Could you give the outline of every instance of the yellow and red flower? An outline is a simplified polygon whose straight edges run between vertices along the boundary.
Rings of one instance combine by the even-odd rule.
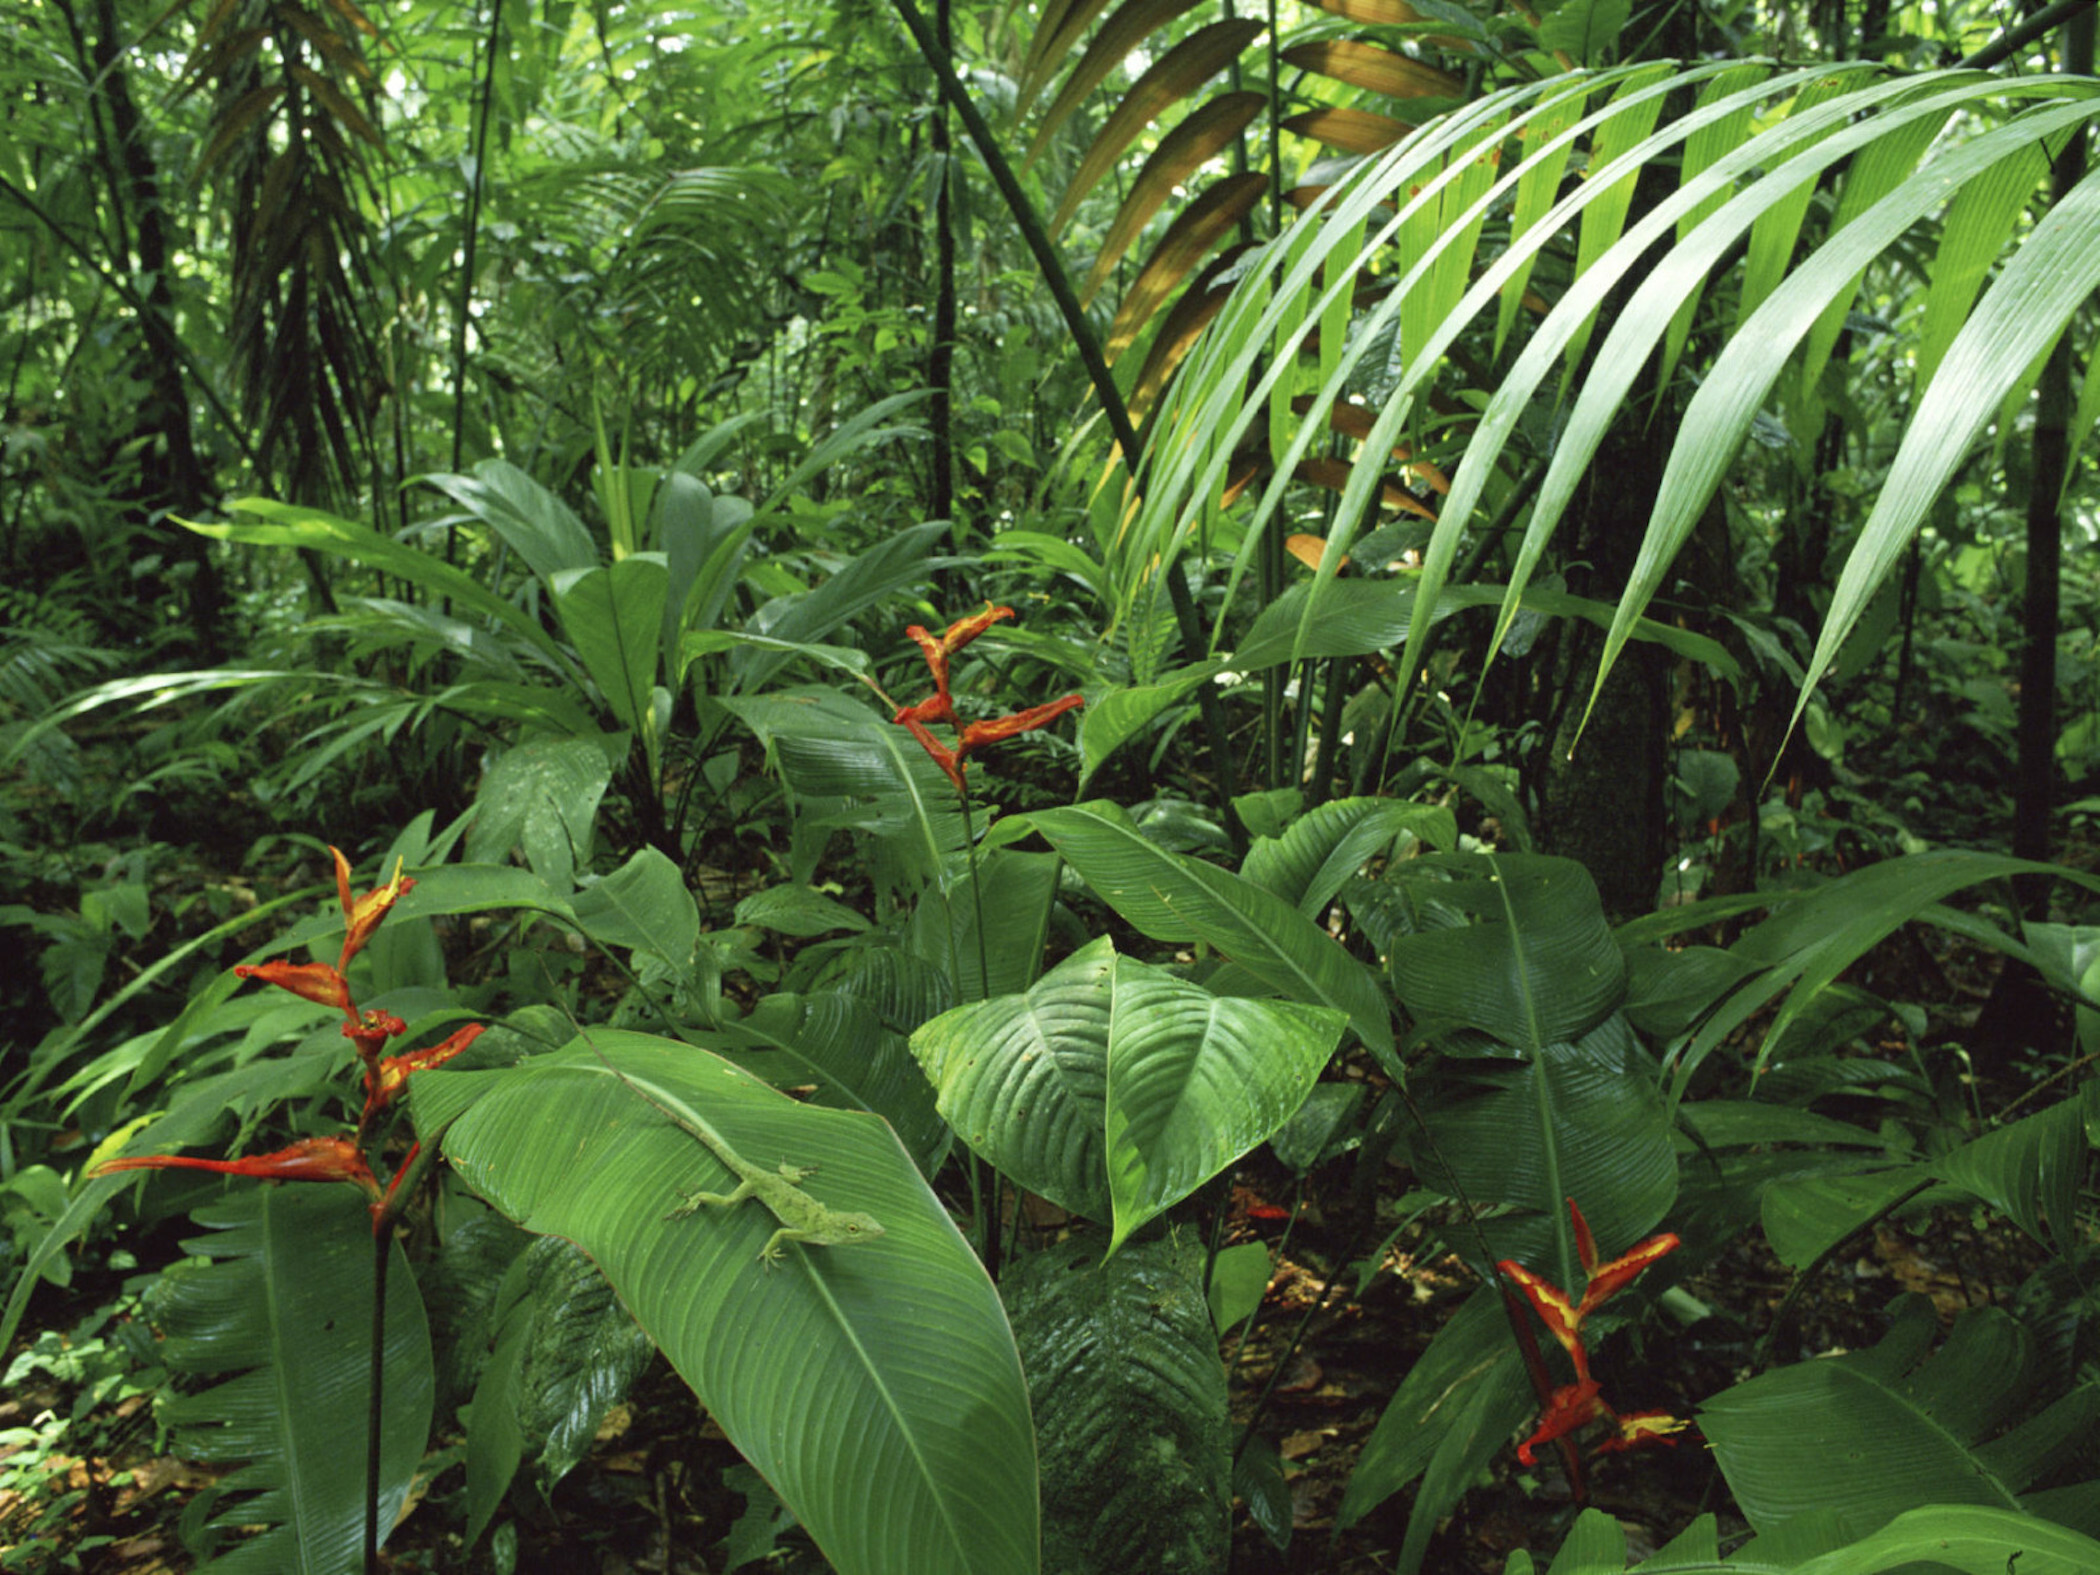
[[[348,1182],[360,1187],[376,1203],[382,1192],[360,1149],[351,1138],[336,1136],[307,1138],[273,1153],[228,1161],[177,1155],[144,1156],[107,1160],[95,1168],[92,1174],[151,1169],[188,1169],[282,1181]]]
[[[1552,1389],[1537,1428],[1518,1448],[1519,1461],[1531,1466],[1535,1445],[1562,1438],[1599,1417],[1612,1419],[1620,1431],[1597,1447],[1601,1453],[1619,1452],[1650,1443],[1675,1444],[1669,1436],[1690,1424],[1660,1411],[1619,1414],[1603,1399],[1599,1382],[1592,1378],[1582,1325],[1604,1302],[1638,1278],[1648,1267],[1681,1244],[1674,1232],[1649,1237],[1615,1258],[1601,1261],[1591,1232],[1574,1198],[1568,1200],[1579,1260],[1586,1277],[1581,1299],[1571,1299],[1561,1288],[1511,1259],[1496,1266],[1519,1290],[1570,1358],[1577,1382]],[[1549,1383],[1533,1349],[1534,1379],[1543,1395]]]
[[[922,648],[937,692],[914,705],[897,707],[892,722],[905,727],[961,793],[967,793],[965,770],[968,756],[991,745],[1040,728],[1058,716],[1085,703],[1077,694],[1003,717],[963,725],[956,745],[952,750],[932,735],[927,723],[956,724],[950,688],[950,658],[996,622],[1014,617],[1013,608],[987,603],[983,611],[952,623],[938,638],[917,624],[907,628],[906,634]]]

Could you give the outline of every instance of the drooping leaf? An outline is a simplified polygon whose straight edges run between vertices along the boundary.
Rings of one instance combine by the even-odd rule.
[[[528,1230],[564,1236],[584,1249],[747,1459],[765,1475],[840,1571],[1032,1572],[1037,1568],[1034,1453],[1022,1375],[993,1286],[894,1136],[877,1118],[797,1104],[697,1047],[609,1029],[586,1045],[500,1073],[428,1073],[410,1085],[420,1126],[449,1125],[443,1146],[460,1177]],[[821,1167],[801,1185],[825,1206],[873,1214],[883,1236],[839,1248],[788,1243],[777,1269],[758,1257],[777,1222],[757,1199],[666,1221],[682,1189],[726,1191],[735,1178],[702,1144],[668,1121],[649,1099],[704,1120],[751,1163]]]
[[[209,1266],[157,1280],[153,1307],[166,1335],[160,1353],[171,1371],[220,1379],[213,1387],[175,1399],[162,1413],[181,1453],[207,1463],[237,1467],[218,1486],[228,1496],[212,1520],[218,1529],[265,1527],[200,1567],[226,1575],[351,1575],[361,1567],[365,1482],[363,1427],[369,1396],[373,1254],[370,1216],[360,1195],[346,1186],[245,1186],[192,1216],[212,1234],[185,1245]],[[383,1534],[394,1524],[428,1440],[434,1390],[429,1334],[413,1274],[397,1245],[387,1287],[380,1525]]]
[[[1100,1263],[1087,1242],[1073,1240],[1017,1260],[1003,1286],[1030,1382],[1030,1397],[1042,1454],[1046,1568],[1075,1575],[1116,1575],[1139,1569],[1164,1575],[1207,1575],[1222,1567],[1229,1542],[1231,1478],[1225,1375],[1202,1285],[1201,1248],[1176,1238],[1132,1246]]]
[[[1093,803],[1029,815],[1024,824],[1045,836],[1103,899],[1152,940],[1184,943],[1200,939],[1288,999],[1340,1009],[1374,1053],[1388,1053],[1393,1042],[1390,1009],[1368,969],[1290,905],[1247,880],[1159,846],[1113,805]]]

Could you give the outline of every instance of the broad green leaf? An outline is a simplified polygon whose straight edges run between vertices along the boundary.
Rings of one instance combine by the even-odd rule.
[[[699,936],[698,906],[674,863],[655,848],[642,848],[620,868],[577,893],[571,901],[575,922],[593,942],[607,949],[626,949],[658,957],[678,977],[691,967]]]
[[[1104,936],[1060,963],[1019,996],[1007,995],[954,1008],[925,1024],[911,1036],[912,1051],[936,1092],[937,1106],[959,1138],[1019,1185],[1076,1214],[1097,1220],[1113,1218],[1107,1178],[1105,1126],[1110,1028],[1117,957],[1110,940]]]
[[[456,502],[512,549],[551,592],[558,574],[593,567],[600,562],[599,548],[577,515],[555,494],[508,461],[492,458],[477,464],[471,474],[435,474],[421,478]]]
[[[1340,1041],[1345,1019],[1340,1011],[1316,1006],[1216,996],[1160,970],[1120,958],[1114,970],[1112,1011],[1107,1050],[1106,1159],[1115,1223],[1111,1252],[1142,1224],[1192,1192],[1282,1126],[1301,1105]]]
[[[1229,1337],[1236,1327],[1260,1309],[1273,1268],[1269,1248],[1260,1241],[1240,1243],[1220,1250],[1212,1266],[1208,1296],[1214,1329],[1221,1339]]]
[[[907,944],[924,960],[949,974],[960,999],[981,999],[1026,989],[1040,974],[1061,870],[1055,856],[1000,850],[979,852],[974,870],[966,857],[951,861],[946,881],[919,894],[906,935]]]
[[[552,891],[566,894],[574,889],[576,869],[589,866],[597,807],[609,785],[616,756],[594,738],[530,739],[505,752],[488,771],[476,799],[476,814],[468,833],[464,857],[470,864],[502,863],[514,848],[522,847],[528,864]]]
[[[228,502],[229,511],[255,516],[267,523],[183,524],[204,536],[249,544],[309,549],[358,562],[418,585],[462,608],[493,618],[541,653],[556,671],[566,674],[571,669],[557,642],[529,615],[513,603],[488,591],[476,579],[433,555],[374,532],[364,525],[310,508],[251,498]]]
[[[669,575],[661,554],[635,554],[610,565],[563,571],[554,578],[554,598],[566,633],[620,725],[652,742],[651,693],[655,682]]]
[[[1472,915],[1474,923],[1422,929],[1392,941],[1390,959],[1396,994],[1413,1017],[1431,1026],[1477,1028],[1507,1045],[1529,1050],[1578,1038],[1614,1012],[1624,994],[1625,962],[1606,925],[1594,881],[1575,860],[1518,854],[1449,856],[1421,862],[1424,875],[1411,874],[1405,890],[1449,913]],[[1427,877],[1430,868],[1458,870],[1465,878],[1442,883]]]
[[[725,699],[719,703],[753,730],[772,753],[788,789],[799,798],[818,801],[800,806],[803,814],[821,813],[829,824],[857,826],[881,836],[908,839],[916,865],[929,878],[940,878],[949,852],[961,848],[962,826],[955,790],[908,732],[879,716],[861,699],[825,688],[807,687]]]
[[[1461,1190],[1472,1208],[1505,1211],[1481,1222],[1493,1259],[1515,1258],[1565,1286],[1577,1277],[1568,1229],[1567,1199],[1577,1202],[1605,1253],[1621,1250],[1649,1232],[1665,1217],[1678,1191],[1678,1166],[1652,1063],[1617,1015],[1574,1042],[1546,1045],[1521,1064],[1498,1059],[1475,1062],[1465,1083],[1455,1080],[1424,1111],[1428,1132],[1407,1138],[1423,1186],[1456,1197]],[[1469,1255],[1478,1251],[1478,1237],[1462,1231],[1452,1236],[1453,1247]]]
[[[1797,1567],[1792,1575],[1878,1575],[1885,1571],[1911,1568],[1924,1561],[1954,1568],[1966,1575],[2002,1575],[2010,1567],[2024,1575],[2081,1575],[2100,1567],[2100,1542],[2066,1527],[2000,1509],[1942,1504],[1907,1512],[1866,1538]]]
[[[1174,1238],[1132,1246],[1100,1263],[1087,1241],[1071,1241],[1018,1259],[1002,1284],[1026,1367],[1042,1458],[1046,1567],[1066,1575],[1204,1575],[1223,1568],[1229,1551],[1231,1486],[1230,1433],[1225,1376],[1202,1287],[1203,1253],[1198,1245]]]
[[[1370,798],[1352,798],[1327,802],[1292,822],[1278,837],[1257,839],[1242,868],[1243,877],[1283,898],[1307,917],[1317,920],[1348,880],[1370,859],[1403,835],[1412,835],[1449,853],[1457,846],[1456,822],[1448,807]]]
[[[884,1023],[863,974],[845,990],[765,996],[741,1020],[691,1037],[780,1089],[829,1107],[871,1112],[888,1122],[929,1177],[948,1147],[948,1134],[935,1107],[934,1094],[912,1057],[905,1034]]]
[[[160,1277],[152,1295],[155,1322],[165,1332],[160,1358],[174,1372],[222,1379],[214,1387],[173,1399],[160,1413],[179,1453],[206,1464],[237,1467],[222,1483],[215,1529],[265,1527],[200,1568],[226,1575],[352,1575],[359,1569],[365,1500],[364,1420],[369,1405],[373,1284],[372,1224],[362,1196],[343,1185],[243,1186],[192,1217],[211,1234],[184,1244],[206,1266]],[[430,1340],[416,1281],[397,1245],[387,1283],[380,1528],[392,1528],[428,1442],[435,1393]]]
[[[1286,998],[1338,1008],[1376,1055],[1389,1056],[1393,1041],[1390,1009],[1369,970],[1297,910],[1250,881],[1156,845],[1116,806],[1096,802],[1026,816],[1025,825],[1044,835],[1103,899],[1150,939],[1181,944],[1201,940]]]
[[[772,887],[740,900],[735,909],[735,921],[795,937],[814,937],[843,930],[860,931],[869,928],[869,920],[856,910],[808,886],[786,885]]]
[[[895,1137],[877,1118],[798,1104],[699,1048],[628,1032],[602,1031],[585,1045],[499,1073],[426,1073],[411,1086],[419,1125],[428,1131],[455,1115],[443,1143],[459,1177],[529,1231],[564,1236],[584,1249],[746,1458],[768,1479],[839,1571],[1033,1572],[1037,1567],[1035,1462],[1024,1381],[994,1288]],[[727,1191],[735,1178],[704,1146],[667,1120],[649,1099],[706,1122],[749,1162],[821,1167],[802,1186],[827,1207],[871,1213],[885,1229],[881,1238],[834,1248],[789,1243],[777,1268],[758,1257],[776,1222],[757,1200],[665,1221],[681,1190]]]
[[[2033,1481],[2074,1457],[2081,1437],[2057,1427],[2047,1448],[2009,1448],[1989,1443],[1992,1436],[2019,1415],[2030,1389],[2031,1341],[2018,1323],[1994,1307],[1965,1312],[1939,1352],[1926,1355],[1938,1323],[1928,1300],[1906,1297],[1888,1334],[1871,1350],[1821,1358],[1758,1375],[1711,1399],[1698,1418],[1744,1514],[1761,1533],[1811,1513],[1827,1515],[1832,1531],[1847,1540],[1871,1534],[1903,1512],[1934,1504],[1973,1504],[2013,1512]]]
[[[1114,1221],[1110,1252],[1141,1225],[1189,1194],[1281,1127],[1303,1102],[1341,1035],[1342,1019],[1326,1009],[1212,994],[1164,972],[1116,955],[1105,936],[1067,959],[1026,992],[959,1007],[928,1023],[913,1036],[913,1050],[937,1092],[940,1111],[964,1139],[1020,1183],[1075,1212]]]
[[[1081,715],[1079,734],[1081,769],[1078,790],[1082,795],[1094,772],[1120,747],[1163,711],[1187,698],[1198,685],[1213,678],[1224,666],[1214,658],[1172,672],[1154,683],[1133,687],[1117,687],[1091,700]]]
[[[760,610],[745,631],[779,643],[764,649],[747,641],[730,658],[733,691],[749,695],[765,687],[798,653],[820,644],[841,627],[901,590],[924,583],[934,566],[928,556],[949,527],[938,520],[899,530],[850,561],[813,590],[778,599]],[[894,632],[899,649],[908,647],[901,621]]]

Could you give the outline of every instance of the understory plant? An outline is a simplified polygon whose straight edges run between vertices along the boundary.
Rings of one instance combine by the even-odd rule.
[[[155,1305],[172,1371],[244,1374],[166,1410],[185,1429],[228,1415],[263,1386],[285,1402],[203,1445],[246,1464],[214,1524],[273,1527],[217,1548],[224,1567],[346,1568],[386,1531],[428,1446],[438,1391],[457,1409],[465,1534],[503,1538],[514,1478],[557,1481],[653,1345],[837,1569],[921,1572],[1220,1568],[1235,1494],[1283,1541],[1288,1487],[1257,1410],[1235,1434],[1219,1340],[1259,1304],[1267,1251],[1222,1247],[1211,1186],[1265,1143],[1288,1168],[1351,1167],[1417,1252],[1449,1251],[1476,1280],[1393,1394],[1351,1477],[1340,1520],[1353,1525],[1411,1486],[1398,1563],[1422,1568],[1435,1526],[1482,1471],[1554,1443],[1580,1498],[1580,1450],[1702,1441],[1758,1539],[1722,1567],[1868,1572],[1932,1554],[1956,1569],[2077,1568],[2095,1532],[2090,1221],[2082,1191],[2100,1108],[2092,1080],[1993,1128],[1947,1110],[1925,1055],[1861,1056],[1853,1037],[1888,1011],[1838,976],[1906,922],[1938,923],[2031,962],[2074,997],[2090,963],[2084,929],[2001,931],[1938,904],[2031,866],[1955,850],[1895,859],[1802,890],[1693,904],[1611,927],[1580,864],[1462,844],[1447,806],[1365,797],[1279,806],[1236,869],[1181,851],[1156,806],[1092,800],[997,815],[966,763],[1075,709],[1079,696],[974,720],[1009,609],[991,605],[935,633],[910,631],[936,693],[904,706],[873,683],[791,685],[724,705],[761,739],[791,803],[802,867],[740,899],[732,927],[710,931],[678,866],[651,846],[557,886],[522,858],[530,815],[513,817],[497,862],[458,861],[473,831],[417,822],[387,854],[394,876],[360,899],[335,854],[339,918],[300,925],[192,999],[156,1068],[258,1030],[231,986],[249,976],[290,990],[300,1019],[262,1028],[290,1050],[169,1084],[166,1109],[113,1143],[44,1247],[78,1232],[130,1170],[332,1180],[356,1186],[236,1192],[194,1206],[204,1264],[169,1270]],[[1903,1303],[1872,1350],[1794,1360],[1783,1322],[1766,1329],[1754,1373],[1717,1393],[1623,1397],[1631,1341],[1666,1342],[1671,1289],[1752,1232],[1806,1279],[1854,1234],[1895,1213],[1945,1206],[1995,1210],[2048,1255],[2013,1307],[1971,1309],[1945,1337],[1922,1302]],[[355,1136],[316,1130],[269,1154],[218,1161],[167,1152],[296,1109],[320,1045],[351,1037],[364,1075]],[[313,1417],[354,1414],[375,1360],[386,1373],[377,1483],[300,1440]],[[507,965],[463,1028],[444,956],[467,933]],[[274,1297],[296,1285],[385,1307],[372,1338]],[[1616,1530],[1578,1519],[1560,1557],[1583,1569],[1623,1567]],[[875,881],[850,905],[817,886],[839,836]],[[1716,1530],[1705,1518],[1646,1569],[1714,1567]],[[803,940],[776,991],[752,988],[761,933]],[[416,1140],[381,1187],[386,1115],[405,1087]],[[864,652],[808,644],[789,659],[866,679]],[[1018,1223],[1028,1198],[1066,1218],[1055,1245]],[[828,1245],[820,1222],[849,1212],[881,1230]],[[391,1274],[346,1264],[375,1228]],[[1725,945],[1702,943],[1719,917],[1762,915]],[[283,955],[344,930],[332,963]],[[749,1170],[783,1178],[794,1199],[751,1186]],[[392,1236],[430,1209],[411,1256]],[[1753,1018],[1768,1025],[1754,1058],[1737,1049]],[[1889,1113],[1859,1125],[1862,1092]]]

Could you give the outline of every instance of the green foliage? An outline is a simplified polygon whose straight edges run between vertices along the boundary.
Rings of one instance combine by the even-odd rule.
[[[1020,1369],[993,1288],[893,1135],[875,1118],[799,1106],[723,1061],[676,1042],[609,1030],[596,1043],[507,1072],[427,1076],[417,1082],[418,1120],[447,1130],[446,1151],[463,1176],[527,1229],[573,1240],[599,1264],[624,1304],[841,1569],[1000,1570],[1034,1568],[1034,1451]],[[820,1168],[807,1187],[819,1199],[876,1215],[885,1235],[847,1250],[790,1245],[777,1271],[758,1255],[775,1222],[757,1202],[666,1220],[681,1191],[721,1185],[724,1168],[608,1071],[598,1052],[652,1099],[674,1108],[700,1108],[740,1153]]]
[[[1001,1286],[1025,1368],[1043,1475],[1044,1567],[1081,1575],[1137,1568],[1194,1575],[1218,1569],[1226,1555],[1231,1476],[1225,1375],[1201,1285],[1204,1255],[1187,1240],[1177,1237],[1127,1246],[1100,1263],[1086,1244],[1075,1241],[1029,1256]]]
[[[153,1310],[166,1331],[162,1358],[175,1373],[214,1381],[213,1386],[168,1401],[160,1416],[193,1458],[237,1467],[215,1488],[206,1567],[216,1571],[339,1571],[353,1567],[365,1519],[365,1454],[357,1446],[370,1397],[371,1336],[365,1320],[345,1313],[369,1307],[374,1296],[370,1220],[358,1201],[337,1189],[254,1189],[196,1211],[195,1222],[215,1233],[187,1244],[195,1262],[161,1276]],[[384,1412],[380,1464],[380,1527],[393,1525],[429,1438],[433,1392],[430,1343],[420,1298],[397,1245],[387,1244],[397,1261],[387,1279]],[[228,1542],[225,1533],[258,1525],[262,1534]]]

